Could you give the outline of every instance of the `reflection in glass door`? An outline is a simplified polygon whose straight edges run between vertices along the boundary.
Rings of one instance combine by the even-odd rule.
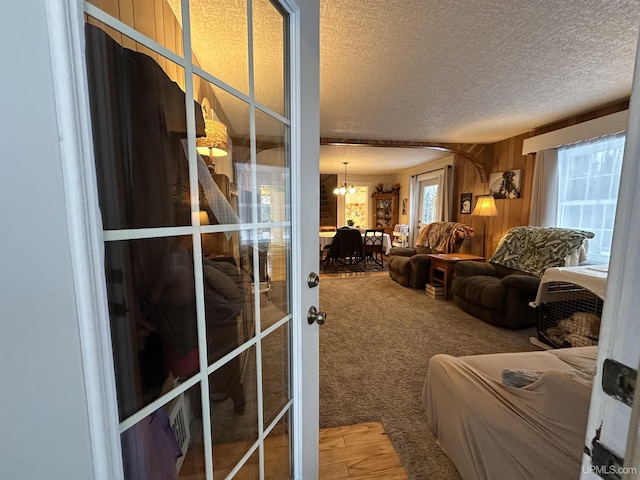
[[[104,231],[107,288],[125,478],[171,479],[288,478],[292,476],[290,428],[291,422],[291,179],[289,55],[289,14],[270,0],[204,0],[188,2],[160,0],[151,3],[140,0],[93,0],[85,6],[88,75],[99,199]]]

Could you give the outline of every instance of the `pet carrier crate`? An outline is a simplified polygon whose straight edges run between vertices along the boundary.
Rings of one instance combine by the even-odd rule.
[[[539,341],[553,348],[561,348],[597,345],[598,341],[603,306],[606,289],[607,266],[596,265],[579,267],[556,267],[547,269],[542,277],[536,299],[532,306],[538,309],[538,315],[539,319],[537,333]]]

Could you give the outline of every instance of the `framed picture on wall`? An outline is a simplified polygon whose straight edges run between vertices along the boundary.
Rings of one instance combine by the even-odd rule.
[[[521,181],[522,169],[517,169],[515,170],[508,170],[490,174],[489,183],[489,195],[493,195],[495,199],[515,199],[520,198],[521,192]]]
[[[402,215],[406,215],[407,214],[407,210],[408,200],[409,199],[405,198],[402,201]]]
[[[472,198],[472,193],[463,193],[461,194],[460,205],[460,213],[463,214],[470,214],[471,212]]]

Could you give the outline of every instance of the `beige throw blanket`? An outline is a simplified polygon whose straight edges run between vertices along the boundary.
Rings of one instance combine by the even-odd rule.
[[[460,239],[467,239],[473,237],[474,233],[473,228],[467,225],[455,222],[433,222],[423,227],[420,231],[416,244],[418,246],[426,247],[441,253],[453,253],[456,242]]]

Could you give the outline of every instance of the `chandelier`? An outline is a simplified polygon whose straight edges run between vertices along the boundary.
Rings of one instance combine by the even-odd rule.
[[[344,195],[347,193],[351,194],[355,194],[356,192],[356,188],[355,188],[352,183],[349,187],[347,181],[347,166],[348,162],[343,162],[345,170],[344,177],[344,182],[341,187],[336,187],[333,192],[333,194],[338,195]]]

